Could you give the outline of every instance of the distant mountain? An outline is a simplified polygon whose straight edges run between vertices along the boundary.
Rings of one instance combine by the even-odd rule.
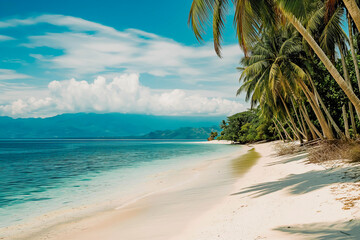
[[[226,116],[214,117],[195,117],[161,116],[111,113],[105,114],[85,113],[79,113],[75,114],[65,114],[47,118],[23,118],[15,119],[8,117],[0,117],[0,138],[4,139],[13,138],[104,138],[148,135],[152,132],[156,131],[173,130],[184,127],[199,128],[215,126],[219,125],[221,121]],[[179,136],[182,134],[178,133],[173,135]]]
[[[131,137],[129,138],[150,139],[204,139],[204,140],[208,138],[209,137],[211,132],[216,131],[220,132],[219,127],[213,126],[215,127],[202,127],[198,128],[188,127],[179,128],[174,130],[168,130],[160,131],[160,130],[152,132],[149,133],[138,137]]]

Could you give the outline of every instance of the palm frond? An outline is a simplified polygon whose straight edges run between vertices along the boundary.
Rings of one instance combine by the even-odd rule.
[[[222,35],[225,23],[225,19],[228,6],[228,0],[215,0],[214,8],[213,21],[213,27],[214,47],[215,51],[218,56],[221,57],[221,47]]]

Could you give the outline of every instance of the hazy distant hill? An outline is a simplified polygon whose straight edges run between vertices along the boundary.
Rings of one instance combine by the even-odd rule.
[[[148,134],[140,136],[137,138],[146,139],[207,139],[212,131],[219,131],[219,127],[203,127],[197,128],[189,127],[185,127],[173,130],[168,130],[160,131],[160,130],[148,133]]]
[[[215,117],[179,117],[159,116],[112,113],[107,114],[83,113],[76,114],[65,114],[47,118],[35,118],[13,119],[9,117],[0,117],[0,138],[88,138],[101,138],[131,136],[138,136],[147,134],[159,130],[172,130],[184,127],[189,127],[193,128],[217,126],[225,116]],[[180,132],[173,135],[180,136]],[[199,133],[203,132],[199,130]]]

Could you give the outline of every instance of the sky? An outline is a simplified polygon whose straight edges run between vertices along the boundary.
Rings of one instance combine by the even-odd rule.
[[[155,1],[141,0],[136,1],[114,0],[66,0],[60,1],[30,0],[0,0],[0,116],[21,117],[47,117],[65,113],[90,112],[102,113],[113,112],[157,115],[202,116],[220,116],[233,114],[245,110],[248,106],[242,96],[236,97],[236,92],[239,86],[238,78],[240,74],[237,69],[242,53],[238,46],[232,23],[232,15],[229,11],[224,35],[223,58],[218,58],[213,49],[211,28],[208,28],[203,42],[199,43],[186,23],[192,0],[172,1],[159,0]]]

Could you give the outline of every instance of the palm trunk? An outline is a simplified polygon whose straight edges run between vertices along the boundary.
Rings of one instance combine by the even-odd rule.
[[[344,124],[346,137],[349,139],[350,139],[349,127],[347,115],[346,111],[346,107],[347,106],[343,105],[342,109]]]
[[[300,109],[302,112],[306,122],[307,122],[307,123],[312,134],[314,139],[319,138],[323,139],[323,135],[320,132],[311,121],[308,115],[305,107],[303,106],[305,105],[301,105]]]
[[[357,132],[355,120],[353,109],[353,107],[351,103],[349,101],[348,105],[349,103],[349,110],[351,123],[353,131],[354,136],[357,136]]]
[[[291,141],[295,141],[293,139],[286,130],[284,126],[283,127],[283,123],[282,125],[281,122],[275,118],[275,121],[276,119],[283,130],[287,138],[291,140]]]
[[[305,131],[301,123],[297,110],[294,103],[293,99],[291,97],[291,101],[293,108],[293,109],[295,113],[296,118],[299,124],[301,131],[299,129],[299,132],[303,135],[306,140],[308,140],[307,137],[307,135],[305,135]]]
[[[302,115],[301,111],[299,111],[301,121],[306,137],[307,141],[311,140],[310,139],[309,133],[308,132],[304,121],[304,117]],[[313,139],[315,134],[316,133],[313,133],[312,137],[313,135]],[[311,132],[311,129],[310,130]],[[315,137],[316,139],[316,136]]]
[[[294,132],[295,136],[297,137],[301,144],[303,143],[303,139],[302,138],[297,130],[296,125],[293,118],[290,113],[288,108],[284,100],[281,95],[279,95],[281,100],[282,100],[282,102],[284,106],[290,121],[293,126],[293,127],[290,126]]]
[[[350,14],[356,25],[358,30],[360,31],[360,10],[355,0],[343,0],[344,3],[347,9]]]
[[[345,60],[345,56],[342,48],[339,45],[339,49],[341,57],[341,61],[344,72],[344,76],[346,81],[349,85],[351,89],[353,89],[352,86],[348,71],[347,66]],[[353,111],[352,105],[349,101],[349,107],[350,117],[353,131],[356,136],[356,128],[355,119]],[[357,66],[357,63],[356,64]]]
[[[284,141],[285,143],[285,140],[281,133],[281,132],[277,125],[275,120],[273,120],[273,122],[275,126],[275,127],[277,130],[279,135],[283,142]]]
[[[300,140],[301,138],[297,131],[296,132],[296,128],[291,122],[287,121],[285,123],[289,126],[294,135],[294,137],[295,135],[297,139]]]
[[[321,48],[316,42],[310,34],[302,25],[298,19],[290,13],[285,12],[287,11],[282,11],[286,17],[299,32],[308,43],[316,54],[320,59],[326,68],[340,87],[348,97],[355,107],[356,111],[360,112],[360,100],[350,88],[332,63]],[[354,2],[351,0],[344,0],[344,2]],[[355,21],[354,17],[351,12],[350,13]],[[360,22],[360,14],[359,16],[359,24]]]
[[[354,46],[353,33],[352,34],[351,20],[349,14],[349,13],[347,14],[348,24],[349,38],[349,42],[352,58],[354,65],[356,76],[358,84],[359,90],[360,88],[360,74],[359,70],[358,63]]]
[[[340,137],[341,138],[345,138],[345,135],[341,130],[332,117],[330,113],[327,108],[318,92],[316,87],[314,83],[311,78],[311,77],[309,78],[315,94],[317,98],[327,117],[330,121],[331,124],[334,128],[337,133]]]
[[[316,102],[315,96],[314,95],[308,88],[304,82],[300,81],[298,82],[301,84],[299,84],[303,91],[307,97],[310,104],[317,118],[322,129],[323,133],[327,139],[331,140],[335,138],[334,137],[331,127],[328,124],[319,106]]]

